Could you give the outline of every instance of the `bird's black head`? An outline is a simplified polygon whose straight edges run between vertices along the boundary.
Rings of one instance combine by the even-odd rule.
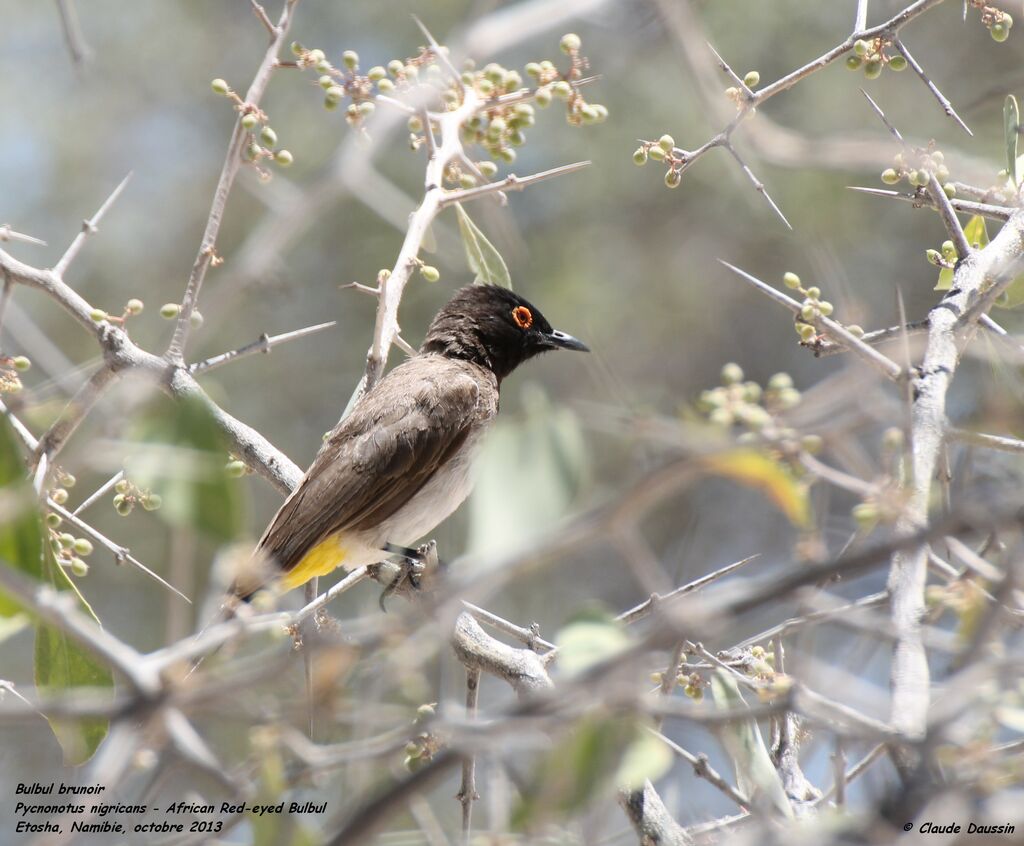
[[[454,358],[469,360],[488,368],[501,380],[523,362],[541,352],[557,349],[588,350],[585,344],[570,335],[554,329],[536,307],[508,289],[492,285],[470,285],[459,290],[437,314],[429,327],[421,352],[439,353]]]

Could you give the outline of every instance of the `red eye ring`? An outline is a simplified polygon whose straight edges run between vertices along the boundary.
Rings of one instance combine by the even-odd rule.
[[[517,306],[512,311],[512,316],[513,320],[520,329],[527,330],[533,325],[533,315],[529,308],[522,306]]]

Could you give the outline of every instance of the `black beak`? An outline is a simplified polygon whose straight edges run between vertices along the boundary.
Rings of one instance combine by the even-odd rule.
[[[544,336],[546,341],[554,348],[590,352],[589,348],[581,341],[573,336],[559,330],[553,330]]]

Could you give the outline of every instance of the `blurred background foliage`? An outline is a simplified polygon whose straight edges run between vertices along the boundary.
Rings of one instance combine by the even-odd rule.
[[[816,360],[797,345],[791,318],[720,266],[723,258],[777,285],[786,269],[821,287],[843,321],[877,329],[898,322],[897,290],[911,319],[922,318],[934,300],[935,270],[923,256],[945,238],[936,215],[845,190],[848,185],[883,187],[877,178],[897,150],[857,89],[865,85],[904,134],[937,141],[954,176],[987,186],[1003,164],[1002,99],[1024,83],[1020,32],[998,46],[974,17],[962,24],[960,2],[948,2],[906,28],[904,39],[975,132],[972,139],[954,125],[911,71],[869,82],[837,64],[766,104],[763,115],[826,150],[835,139],[865,138],[878,145],[876,165],[780,167],[740,129],[735,141],[795,228],[788,232],[723,151],[702,158],[670,192],[657,165],[637,168],[630,159],[638,140],[672,133],[678,145],[693,150],[721,128],[700,94],[693,72],[653,1],[590,2],[496,54],[469,54],[510,67],[557,55],[561,33],[576,31],[599,79],[587,93],[611,111],[607,123],[576,130],[556,105],[539,115],[513,170],[521,175],[586,158],[591,168],[511,195],[507,209],[479,200],[467,208],[508,263],[515,288],[537,304],[553,324],[587,340],[591,356],[551,356],[526,366],[504,384],[501,424],[488,449],[477,498],[436,533],[443,555],[507,553],[572,512],[608,500],[657,460],[657,449],[621,431],[623,414],[680,415],[732,360],[763,385],[776,371],[788,371],[801,391],[824,382],[824,398],[801,418],[810,432],[833,419],[836,395],[872,397],[873,380],[849,373],[840,357]],[[157,314],[161,303],[179,301],[199,242],[235,113],[208,85],[217,76],[244,92],[267,40],[244,0],[133,4],[93,0],[78,4],[84,36],[95,55],[81,70],[71,66],[54,3],[8,3],[0,41],[0,220],[51,245],[11,249],[29,264],[52,265],[86,218],[129,170],[134,178],[67,279],[95,305],[115,314],[130,296],[145,300],[146,311],[130,322],[132,337],[153,351],[165,348],[172,325]],[[371,149],[356,144],[341,112],[325,113],[313,76],[280,71],[262,105],[296,163],[264,185],[246,168],[232,196],[217,247],[225,264],[209,272],[200,307],[206,319],[190,344],[193,361],[273,334],[332,319],[336,328],[227,366],[201,379],[213,398],[305,467],[361,376],[373,326],[374,300],[338,287],[355,280],[369,285],[399,252],[405,218],[422,189],[423,152],[408,151],[404,122],[370,121]],[[796,530],[758,492],[709,478],[661,506],[645,525],[645,538],[672,578],[683,582],[743,556],[762,553],[761,572],[788,561]],[[739,72],[757,69],[765,84],[820,54],[849,33],[855,3],[714,1],[692,3],[708,39]],[[364,68],[414,54],[422,39],[409,15],[415,11],[443,43],[491,13],[537,6],[537,0],[339,3],[302,0],[291,36],[336,58],[346,49],[358,50]],[[488,603],[497,614],[553,632],[594,599],[617,612],[647,596],[613,549],[591,549],[525,572]],[[40,433],[96,361],[95,343],[44,297],[19,288],[5,328],[5,352],[30,354],[35,364],[19,402],[25,422]],[[99,548],[80,588],[107,627],[143,651],[156,648],[195,626],[194,611]],[[202,597],[217,544],[140,509],[121,519],[107,497],[86,513],[92,522],[189,595]],[[122,466],[147,389],[128,382],[107,397],[66,449],[60,464],[78,478],[72,506]],[[951,397],[951,416],[960,421],[995,420],[997,431],[1019,435],[1020,384],[1014,372],[971,361]],[[453,211],[434,224],[440,282],[413,281],[401,306],[404,337],[417,346],[430,318],[456,287],[470,281]],[[0,743],[5,781],[60,765],[60,752],[43,728]],[[280,502],[279,494],[256,477],[232,482],[248,503],[242,536],[255,540]],[[409,685],[410,703],[459,690],[460,669],[445,659],[424,668],[429,683]],[[707,817],[719,800],[669,789],[663,796],[682,816]],[[19,635],[5,643],[4,676],[29,679],[32,656]],[[870,690],[884,683],[884,650],[849,656]],[[849,501],[822,528],[833,552],[850,534]],[[378,596],[370,589],[343,596],[337,616],[372,611]],[[835,640],[825,629],[800,647],[811,657],[831,653]],[[870,467],[876,432],[847,448]],[[870,19],[878,22],[907,4],[874,0]],[[813,777],[829,766],[824,753],[809,766]],[[1018,313],[1002,314],[1009,329],[1021,328]],[[706,49],[695,60],[714,67]]]

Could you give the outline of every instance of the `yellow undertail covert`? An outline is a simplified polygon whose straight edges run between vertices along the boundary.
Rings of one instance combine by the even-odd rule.
[[[282,577],[282,586],[287,590],[301,586],[313,578],[326,575],[342,565],[348,556],[348,549],[339,534],[329,536],[308,551],[297,564]]]

